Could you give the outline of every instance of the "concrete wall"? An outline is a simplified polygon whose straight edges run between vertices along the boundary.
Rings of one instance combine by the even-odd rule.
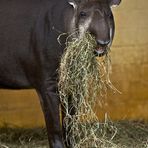
[[[98,116],[104,119],[104,113],[108,113],[111,119],[143,119],[148,120],[148,6],[148,0],[122,0],[122,4],[118,8],[114,8],[113,11],[115,16],[116,26],[116,33],[114,42],[112,48],[112,59],[113,71],[111,77],[111,79],[116,88],[122,92],[122,94],[113,94],[109,93],[107,101],[104,108],[100,108],[98,105]],[[10,123],[15,125],[24,126],[37,126],[44,125],[43,117],[39,103],[38,98],[35,91],[14,91],[0,90],[0,124],[6,123]]]

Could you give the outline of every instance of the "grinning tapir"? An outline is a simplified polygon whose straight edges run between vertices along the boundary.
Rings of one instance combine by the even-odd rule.
[[[45,118],[47,129],[50,148],[64,148],[64,145],[62,141],[62,128],[60,124],[59,109],[59,105],[60,103],[57,90],[58,90],[57,86],[58,76],[57,70],[59,66],[60,58],[66,45],[64,44],[66,37],[61,38],[61,44],[56,40],[62,32],[68,35],[76,31],[78,32],[77,37],[82,37],[86,31],[90,32],[96,38],[97,46],[93,52],[99,56],[104,55],[107,51],[107,46],[111,46],[114,34],[114,20],[111,8],[112,7],[119,4],[121,0],[0,0],[0,88],[15,89],[29,89],[33,88],[37,91]]]

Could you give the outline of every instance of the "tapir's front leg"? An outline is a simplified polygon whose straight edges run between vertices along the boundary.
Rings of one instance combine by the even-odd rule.
[[[40,90],[38,90],[41,96],[41,103],[44,115],[47,128],[48,135],[50,148],[64,148],[64,146],[62,140],[62,131],[60,123],[59,102],[60,104],[59,98],[57,92],[57,82],[56,78],[50,78],[44,82],[44,84]]]

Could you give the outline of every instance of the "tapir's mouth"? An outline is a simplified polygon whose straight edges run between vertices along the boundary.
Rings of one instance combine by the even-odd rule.
[[[107,52],[107,46],[103,47],[99,46],[97,46],[94,51],[95,55],[100,57],[105,55]]]

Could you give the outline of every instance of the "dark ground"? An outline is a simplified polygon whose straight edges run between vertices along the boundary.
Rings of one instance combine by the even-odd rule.
[[[0,129],[0,148],[50,148],[46,145],[48,145],[46,129],[44,128],[24,129],[16,127],[11,127],[11,129],[9,125],[5,125],[4,127]],[[114,138],[111,142],[116,144],[117,146],[111,148],[148,148],[148,124],[145,123],[140,121],[121,121],[119,122],[115,122],[112,124],[116,127],[117,131],[117,132]],[[110,135],[110,130],[107,130],[105,134]]]

